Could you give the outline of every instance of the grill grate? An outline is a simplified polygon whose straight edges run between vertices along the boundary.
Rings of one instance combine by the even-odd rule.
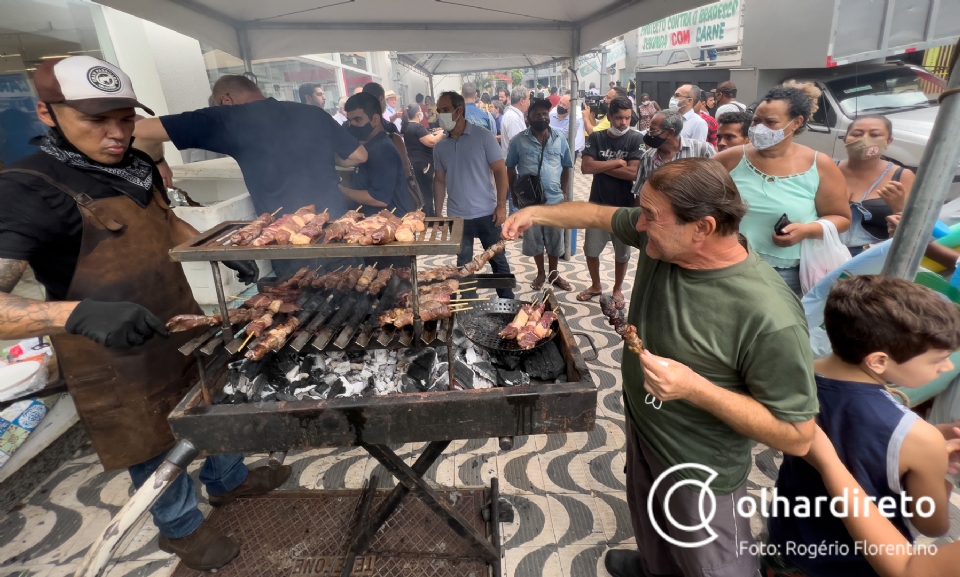
[[[557,333],[556,321],[553,326],[554,334],[549,337],[542,339],[531,349],[521,349],[517,341],[513,339],[503,339],[498,334],[514,319],[522,304],[528,304],[517,300],[507,299],[497,299],[492,301],[477,303],[469,313],[461,313],[457,322],[465,334],[472,342],[493,352],[520,354],[527,353],[541,347],[551,340]]]
[[[352,526],[355,521],[360,490],[349,491],[297,492],[277,492],[253,498],[242,499],[227,507],[214,510],[209,519],[214,526],[240,542],[241,550],[238,557],[217,572],[217,577],[268,577],[304,575],[339,575]],[[387,523],[378,531],[368,551],[358,557],[351,576],[374,577],[401,576],[448,577],[487,576],[486,562],[476,556],[467,543],[417,499],[408,496]],[[484,489],[460,489],[454,507],[475,527],[488,534],[480,513],[484,498]],[[190,569],[180,564],[173,577],[198,577],[205,574]],[[373,508],[384,500],[390,490],[379,490],[374,499]],[[453,491],[439,491],[446,499]]]

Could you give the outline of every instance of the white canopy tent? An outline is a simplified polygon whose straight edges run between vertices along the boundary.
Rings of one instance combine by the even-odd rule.
[[[403,56],[402,64],[414,66],[429,75],[515,68],[538,67],[557,60],[576,59],[606,41],[645,24],[710,2],[706,0],[547,0],[519,2],[515,0],[274,0],[267,2],[260,0],[98,0],[100,3],[187,35],[242,59],[249,72],[253,60],[345,51],[386,51],[415,53]],[[573,74],[571,108],[577,107],[577,77]],[[575,134],[570,130],[569,143],[573,151]],[[568,230],[566,258],[570,256],[570,235]],[[428,53],[431,57],[423,64],[416,61]]]

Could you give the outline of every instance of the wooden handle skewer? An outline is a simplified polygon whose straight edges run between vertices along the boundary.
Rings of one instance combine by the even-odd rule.
[[[323,212],[320,214],[326,214],[328,212],[328,208],[325,208]]]
[[[254,335],[254,333],[250,333],[241,345],[238,350],[238,352],[244,348]]]
[[[448,302],[453,303],[471,302],[482,301],[488,301],[490,297],[484,297],[480,298],[452,299]]]
[[[397,207],[394,207],[394,208],[389,211],[392,213],[392,214],[396,212],[395,211]]]
[[[362,209],[363,205],[362,204],[357,207],[356,211],[360,211]]]
[[[275,216],[278,213],[284,208],[281,206],[272,213],[271,216]]]

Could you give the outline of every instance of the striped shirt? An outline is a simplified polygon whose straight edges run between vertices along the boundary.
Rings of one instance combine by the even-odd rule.
[[[705,141],[680,137],[680,148],[670,161],[689,158],[710,158],[716,154],[714,147]],[[638,177],[633,188],[633,195],[638,196],[643,185],[654,170],[667,163],[659,159],[657,148],[648,148],[641,156]]]

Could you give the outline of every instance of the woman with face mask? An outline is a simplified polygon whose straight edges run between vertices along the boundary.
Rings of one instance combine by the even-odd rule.
[[[861,116],[848,126],[844,141],[848,159],[837,163],[845,178],[852,219],[850,229],[841,235],[841,239],[854,257],[863,251],[866,246],[890,238],[885,217],[902,212],[915,177],[913,172],[884,159],[883,154],[893,140],[890,120],[880,115]]]
[[[850,209],[843,175],[829,157],[793,141],[794,135],[802,132],[811,114],[811,100],[803,91],[795,87],[778,86],[770,90],[755,108],[753,122],[749,130],[750,144],[728,149],[714,157],[728,169],[749,209],[739,228],[755,251],[778,272],[790,288],[800,296],[801,290],[799,271],[801,242],[806,239],[823,239],[823,228],[817,220],[830,220],[841,234],[850,226]],[[790,222],[775,230],[784,213]]]
[[[422,125],[423,115],[422,108],[416,104],[410,104],[405,109],[401,127],[401,132],[413,170],[425,202],[424,211],[430,217],[435,216],[433,205],[432,185],[434,176],[434,169],[432,164],[433,156],[432,148],[443,136],[442,130],[438,129],[429,130]]]
[[[647,93],[640,94],[640,100],[637,106],[637,114],[639,117],[639,123],[637,128],[641,133],[649,130],[650,123],[654,115],[662,109],[656,101],[652,101]]]

